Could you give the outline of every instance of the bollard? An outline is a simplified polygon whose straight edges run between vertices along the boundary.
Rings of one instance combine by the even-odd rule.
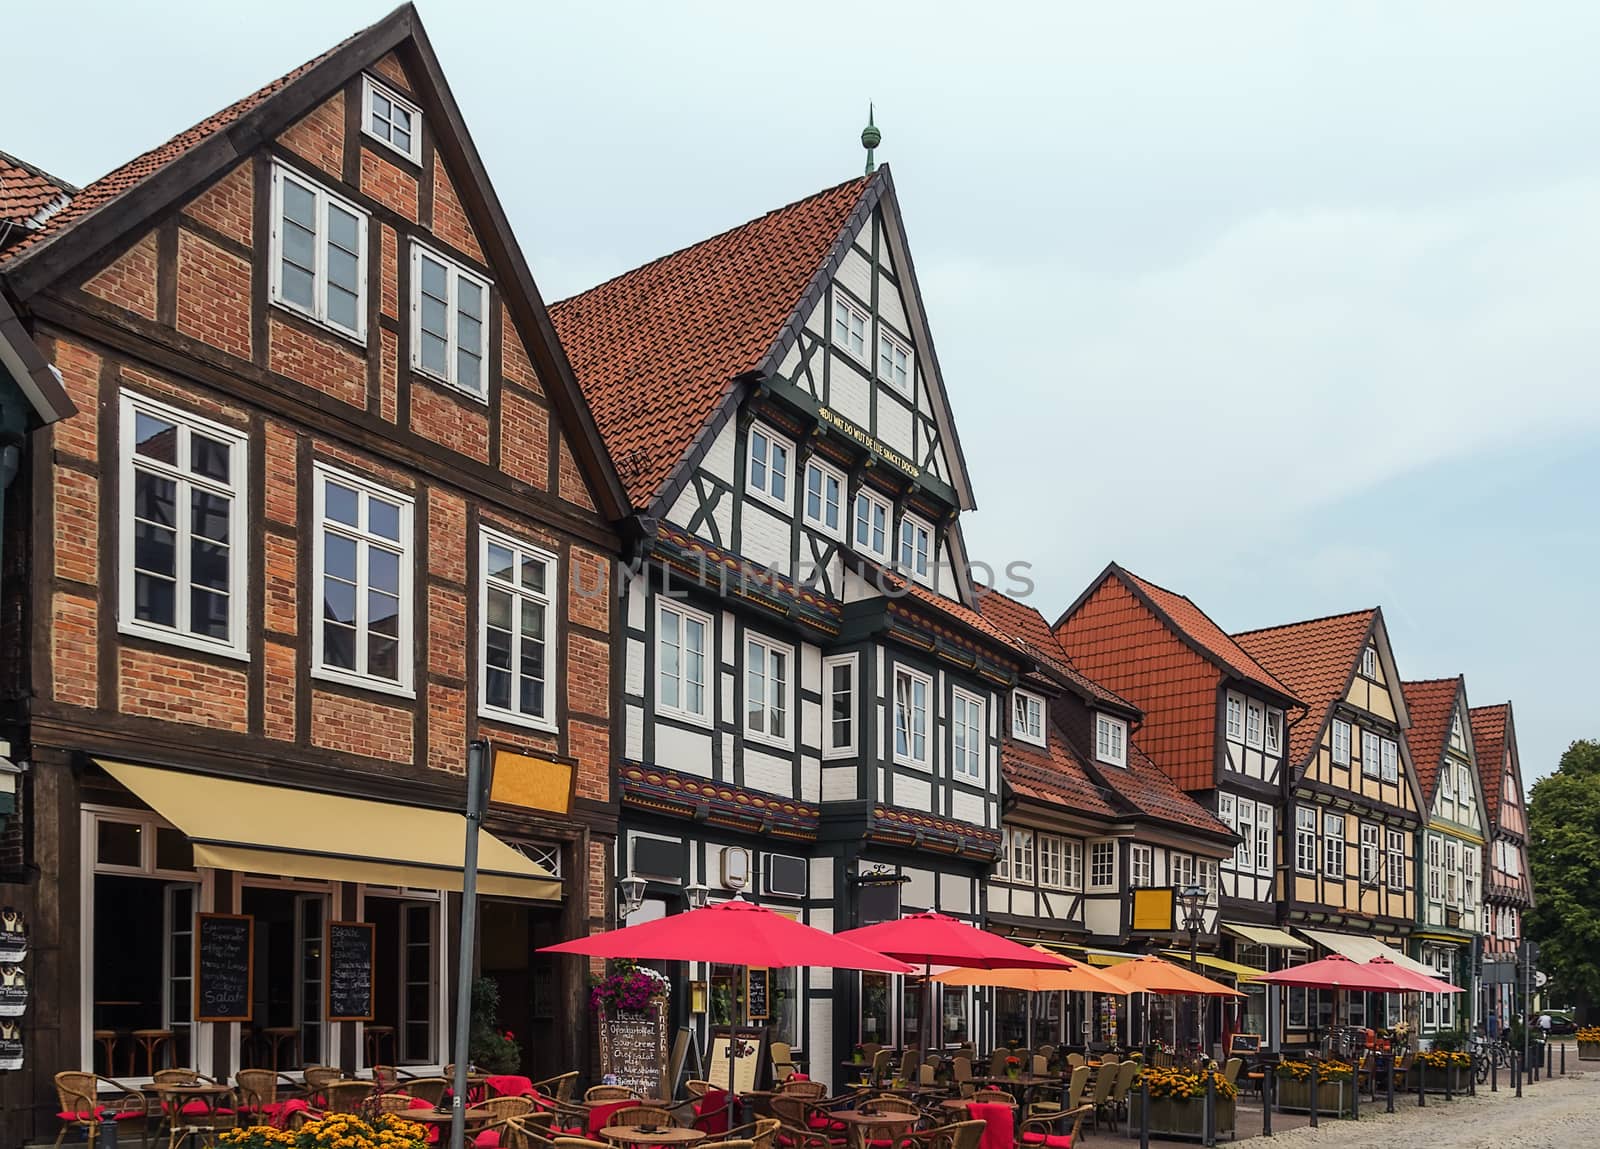
[[[1426,1107],[1425,1092],[1425,1064],[1421,1058],[1420,1049],[1418,1055],[1414,1062],[1414,1066],[1417,1070],[1417,1095],[1419,1107]]]
[[[1202,1145],[1208,1148],[1215,1145],[1215,1077],[1212,1071],[1206,1069],[1206,1091],[1204,1100]]]
[[[1544,1074],[1547,1079],[1551,1076],[1551,1070],[1553,1062],[1553,1054],[1550,1042],[1545,1042],[1545,1057]],[[1563,1044],[1563,1054],[1564,1052],[1564,1042]]]
[[[1520,1099],[1523,1095],[1521,1073],[1521,1052],[1513,1049],[1512,1058],[1512,1077],[1515,1088],[1515,1095]]]
[[[1392,1047],[1387,1059],[1387,1112],[1391,1114],[1395,1112],[1394,1097],[1394,1080],[1395,1056]]]
[[[1446,1068],[1444,1093],[1447,1102],[1453,1100],[1452,1086],[1453,1076],[1452,1069],[1455,1067],[1447,1065]]]
[[[1262,1083],[1263,1121],[1263,1136],[1268,1137],[1273,1136],[1272,1127],[1272,1090],[1275,1083],[1275,1074],[1272,1066],[1263,1066]]]
[[[1498,1092],[1498,1057],[1491,1054],[1490,1063],[1490,1084],[1492,1093]]]
[[[1149,1149],[1150,1135],[1150,1097],[1147,1083],[1141,1073],[1140,1094],[1141,1123],[1140,1138],[1140,1149]]]
[[[1310,1101],[1309,1109],[1310,1113],[1310,1126],[1314,1128],[1319,1125],[1318,1110],[1318,1061],[1314,1056],[1310,1061],[1310,1074],[1309,1079]]]
[[[1359,1120],[1360,1116],[1360,1067],[1359,1059],[1352,1069],[1352,1100],[1351,1113],[1352,1119]]]
[[[1476,1079],[1477,1055],[1469,1051],[1468,1082],[1468,1096],[1476,1096]]]
[[[1565,1052],[1566,1048],[1564,1040],[1561,1047],[1560,1066],[1560,1073],[1562,1076],[1566,1076],[1565,1067]]]

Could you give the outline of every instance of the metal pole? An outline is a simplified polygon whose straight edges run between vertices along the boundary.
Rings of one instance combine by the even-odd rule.
[[[1491,1053],[1490,1058],[1490,1080],[1491,1092],[1498,1092],[1498,1058],[1495,1054]]]
[[[1566,1075],[1565,1068],[1565,1041],[1563,1041],[1561,1046],[1560,1065],[1560,1073],[1563,1077]]]
[[[1392,1042],[1387,1061],[1387,1106],[1386,1111],[1391,1114],[1395,1112],[1394,1097],[1394,1084],[1395,1054]]]
[[[1447,1065],[1445,1076],[1445,1086],[1444,1091],[1447,1102],[1453,1100],[1452,1087],[1453,1074],[1452,1071],[1455,1066]]]
[[[1270,1066],[1262,1063],[1262,1068],[1263,1136],[1269,1137],[1273,1136],[1272,1127],[1272,1109],[1273,1103],[1272,1092],[1275,1082],[1275,1065]]]
[[[1315,1127],[1319,1126],[1318,1103],[1319,1081],[1317,1058],[1312,1057],[1310,1061],[1309,1090],[1310,1096],[1309,1106],[1310,1126]]]
[[[1545,1056],[1544,1074],[1547,1079],[1552,1075],[1552,1068],[1553,1054],[1550,1041],[1546,1040],[1545,1045]],[[1563,1057],[1564,1055],[1564,1042],[1563,1044]]]
[[[1141,1114],[1140,1149],[1149,1149],[1150,1139],[1150,1100],[1148,1084],[1141,1071],[1140,1080],[1140,1108]]]
[[[1203,1123],[1203,1139],[1202,1144],[1207,1147],[1214,1146],[1216,1142],[1215,1076],[1212,1070],[1206,1068],[1205,1073],[1206,1092],[1204,1100]]]
[[[1414,1063],[1417,1070],[1417,1089],[1418,1107],[1426,1107],[1425,1090],[1425,1079],[1426,1065],[1422,1058],[1420,1048]]]
[[[1360,1065],[1358,1060],[1352,1067],[1352,1119],[1360,1120]]]
[[[1521,1076],[1521,1059],[1519,1051],[1513,1050],[1512,1055],[1512,1075],[1515,1088],[1515,1094],[1520,1099],[1523,1095]]]
[[[467,766],[467,800],[462,892],[461,931],[458,958],[455,1029],[453,1042],[454,1074],[452,1093],[451,1149],[464,1149],[464,1110],[466,1102],[472,973],[476,924],[476,894],[479,832],[488,798],[490,769],[488,741],[479,739],[469,744]]]

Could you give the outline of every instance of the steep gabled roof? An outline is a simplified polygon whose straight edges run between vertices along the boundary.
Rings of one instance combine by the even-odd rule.
[[[79,189],[40,168],[0,150],[0,250],[14,245],[46,225],[51,218],[65,208]]]
[[[1503,795],[1505,754],[1511,718],[1511,703],[1505,703],[1470,708],[1469,714],[1475,749],[1480,789],[1490,827],[1498,826],[1499,812]]]
[[[1290,728],[1290,764],[1303,766],[1319,743],[1334,704],[1345,695],[1378,616],[1377,608],[1370,609],[1232,635],[1235,642],[1288,686],[1307,708],[1307,713]]]
[[[1142,713],[1137,706],[1078,671],[1043,616],[1036,608],[996,591],[985,591],[979,595],[977,603],[980,613],[1017,645],[1043,665],[1058,680],[1073,688],[1089,702],[1097,702],[1137,717]]]
[[[1406,734],[1424,803],[1431,809],[1450,733],[1452,721],[1465,680],[1458,676],[1454,678],[1403,682],[1402,687],[1411,722]]]
[[[1139,813],[1148,818],[1230,839],[1237,837],[1233,830],[1201,806],[1145,754],[1130,737],[1127,747],[1126,769],[1090,762],[1091,768],[1102,784],[1110,788]]]
[[[1008,737],[1004,738],[1002,750],[1002,774],[1009,787],[1019,795],[1086,815],[1115,819],[1121,816],[1121,811],[1112,805],[1106,794],[1089,776],[1058,730],[1051,726],[1047,748],[1042,748]]]

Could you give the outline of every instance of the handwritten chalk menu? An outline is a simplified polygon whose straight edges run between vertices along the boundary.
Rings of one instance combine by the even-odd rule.
[[[196,943],[196,1019],[200,1021],[249,1021],[252,1017],[253,979],[253,917],[246,915],[212,914],[197,914]]]
[[[732,1058],[733,1091],[740,1096],[753,1091],[756,1087],[766,1033],[763,1028],[740,1028],[731,1033],[725,1029],[718,1029],[713,1036],[711,1050],[706,1067],[707,1079],[718,1088],[727,1089],[730,1076],[730,1051],[737,1055]]]
[[[327,1020],[332,1021],[369,1021],[373,1019],[372,965],[375,927],[369,923],[347,922],[329,922],[327,930],[328,975],[327,988]]]
[[[1254,1055],[1260,1053],[1262,1039],[1260,1035],[1240,1033],[1231,1036],[1229,1046],[1229,1055]]]
[[[751,1022],[764,1021],[770,1017],[770,970],[763,967],[747,967],[746,975],[747,1020]]]
[[[635,1095],[642,1098],[659,1098],[667,1096],[672,1090],[664,1080],[667,1057],[667,1030],[663,1004],[658,1002],[641,1011],[600,1009],[598,1016],[602,1075],[615,1075],[616,1082],[633,1090]]]

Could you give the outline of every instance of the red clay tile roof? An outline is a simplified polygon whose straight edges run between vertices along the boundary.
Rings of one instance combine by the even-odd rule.
[[[977,611],[875,563],[864,562],[863,567],[871,579],[878,580],[879,587],[887,593],[904,591],[900,597],[910,599],[954,621],[1011,651],[1027,656],[1010,637]]]
[[[50,216],[59,212],[78,189],[50,174],[0,150],[0,249],[19,241],[30,231],[41,227]]]
[[[1002,747],[1002,773],[1008,785],[1018,794],[1047,804],[1108,818],[1118,818],[1121,812],[1109,803],[1105,794],[1087,774],[1058,731],[1052,728],[1049,737],[1049,748],[1045,749],[1007,737]]]
[[[1046,666],[1059,677],[1073,683],[1089,698],[1137,713],[1138,707],[1078,671],[1041,613],[1035,608],[996,591],[986,591],[978,597],[979,612],[1027,653]]]
[[[99,209],[112,203],[217,132],[227,127],[351,41],[364,34],[363,30],[283,76],[203,120],[164,143],[147,151],[84,187],[66,207],[56,213],[40,228],[7,250],[0,265],[2,271],[48,239],[62,232]]]
[[[1237,677],[1293,699],[1294,693],[1284,683],[1244,650],[1218,626],[1189,598],[1148,581],[1117,565],[1116,570],[1130,581],[1193,643],[1222,668]]]
[[[1424,801],[1430,810],[1462,682],[1461,676],[1455,678],[1401,682],[1410,722],[1405,735]]]
[[[1232,635],[1241,647],[1287,685],[1309,710],[1290,730],[1290,765],[1303,766],[1317,745],[1334,703],[1344,695],[1376,615],[1376,608]]]
[[[869,175],[847,181],[621,275],[550,307],[551,317],[603,437],[636,508],[647,508],[739,377],[760,367],[841,235],[846,223],[877,176]]]
[[[1510,716],[1510,702],[1468,709],[1478,769],[1479,781],[1490,826],[1498,826],[1499,811],[1503,795],[1507,728]]]
[[[1102,782],[1145,816],[1184,827],[1230,837],[1234,832],[1196,802],[1130,738],[1125,769],[1107,765],[1096,765],[1095,770]]]

